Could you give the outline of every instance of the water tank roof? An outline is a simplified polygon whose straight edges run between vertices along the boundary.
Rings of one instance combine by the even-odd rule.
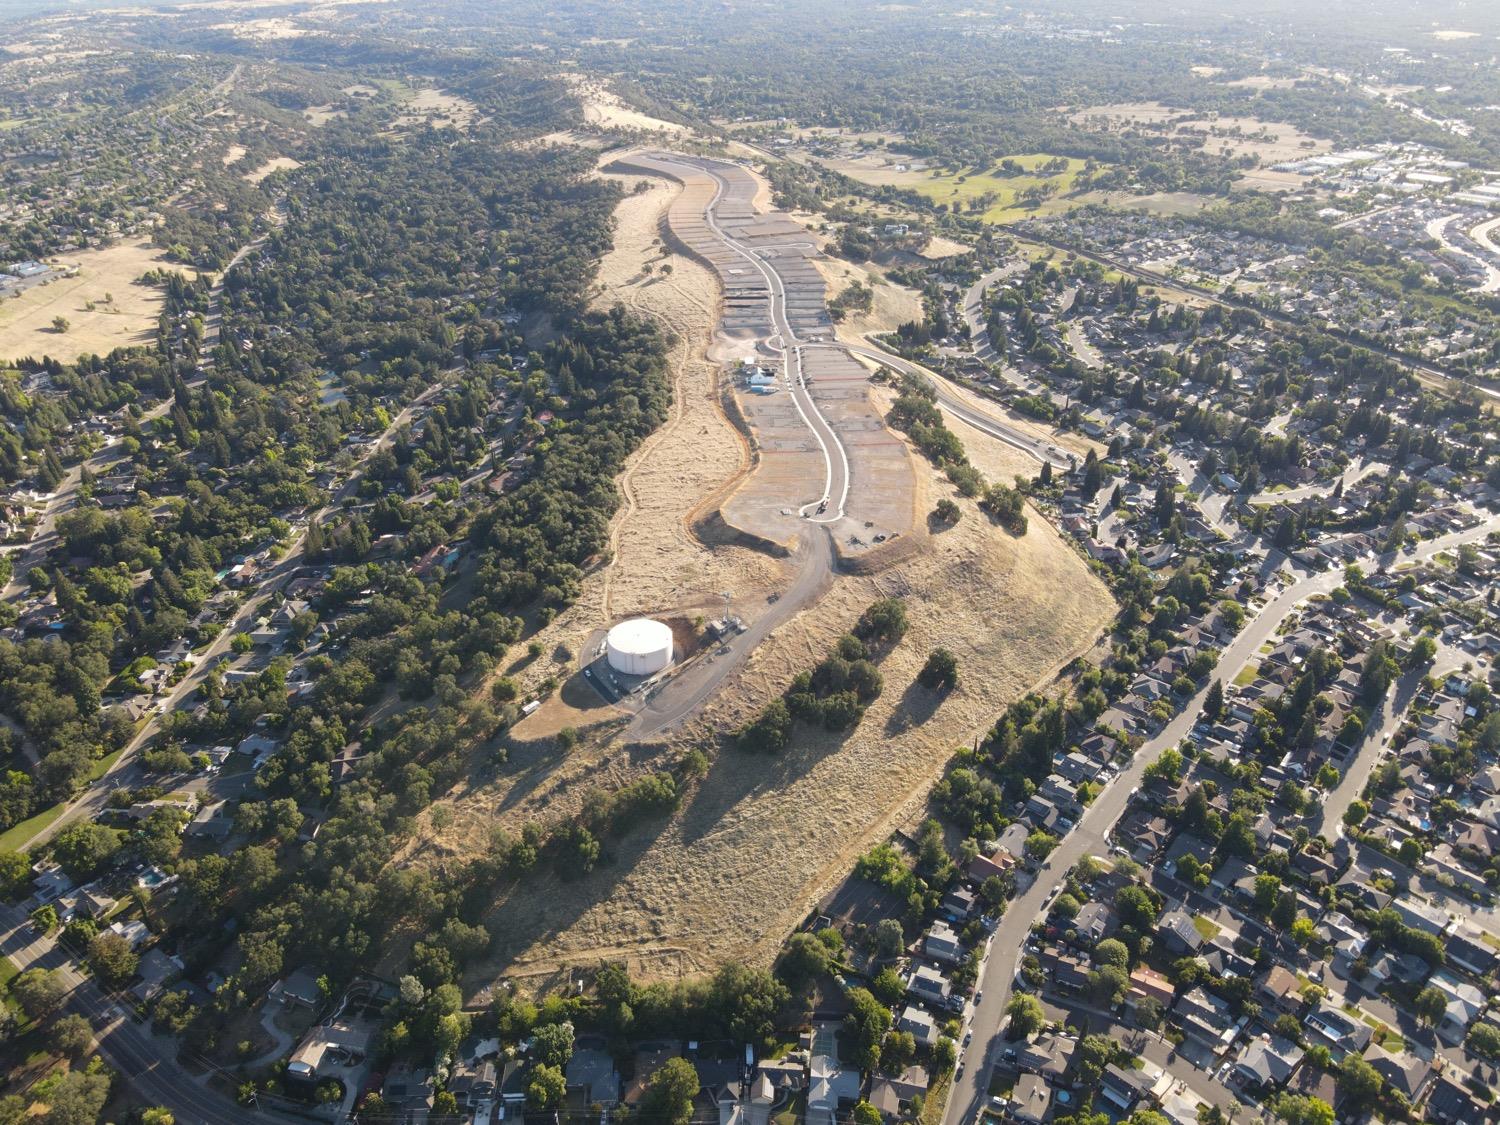
[[[672,636],[670,628],[661,622],[646,618],[637,618],[624,621],[611,628],[607,638],[609,647],[618,653],[650,654],[658,652],[671,644]]]

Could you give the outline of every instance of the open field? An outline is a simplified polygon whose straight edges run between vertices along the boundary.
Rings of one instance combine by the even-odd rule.
[[[303,112],[304,119],[310,124],[316,127],[320,127],[335,119],[347,116],[347,112],[331,105],[327,105],[310,107]]]
[[[1057,210],[1059,198],[1072,191],[1085,162],[1075,158],[1066,158],[1067,170],[1054,173],[1041,172],[1042,165],[1055,158],[1047,154],[1028,154],[1012,157],[1027,173],[1019,175],[997,175],[990,169],[951,173],[935,169],[909,168],[904,158],[880,154],[850,159],[832,159],[821,161],[828,168],[872,186],[894,186],[916,191],[933,201],[967,213],[978,213],[987,222],[1004,223],[1035,215],[1040,211]],[[1041,208],[1027,205],[1021,198],[1028,190],[1041,187],[1050,193]]]
[[[987,480],[1010,484],[1017,475],[1033,479],[1040,469],[1037,460],[1014,446],[1001,441],[969,426],[948,419],[951,428],[959,437],[971,461]],[[876,395],[883,411],[888,412],[898,395],[893,386],[878,388]]]
[[[76,267],[77,274],[27,289],[15,298],[0,301],[0,359],[47,355],[70,360],[83,353],[105,354],[117,347],[140,344],[151,339],[164,298],[159,290],[135,283],[142,275],[159,266],[171,266],[163,252],[144,240],[100,250],[83,251],[55,260],[60,267]],[[66,333],[56,333],[51,324],[60,315],[71,323]]]
[[[835,328],[836,338],[849,343],[863,344],[865,334],[893,332],[900,324],[921,319],[924,315],[920,294],[916,291],[890,282],[878,266],[857,264],[835,258],[820,258],[813,261],[826,280],[829,298],[833,299],[857,282],[868,287],[873,291],[871,312],[850,312]]]
[[[478,117],[477,107],[466,99],[431,88],[424,88],[416,91],[402,106],[402,113],[392,122],[396,128],[417,127],[429,123],[439,128],[449,125],[466,132]]]
[[[234,163],[244,157],[247,151],[245,146],[238,144],[231,144],[221,158],[222,165],[226,167]]]
[[[1079,205],[1095,203],[1121,210],[1134,210],[1162,216],[1178,216],[1195,214],[1218,202],[1214,197],[1192,192],[1156,192],[1143,195],[1135,195],[1123,192],[1093,191],[1078,195],[1074,198]],[[1276,176],[1292,174],[1267,173]]]
[[[1244,191],[1260,191],[1269,193],[1299,191],[1306,187],[1309,177],[1295,172],[1286,171],[1280,172],[1269,169],[1259,169],[1244,173],[1233,183],[1233,190]]]
[[[1301,132],[1296,126],[1282,122],[1268,122],[1256,118],[1198,114],[1191,110],[1167,106],[1156,101],[1093,106],[1073,112],[1068,120],[1077,127],[1099,131],[1175,137],[1184,141],[1201,139],[1204,152],[1235,158],[1250,156],[1265,166],[1331,152],[1330,143]]]
[[[285,18],[257,18],[230,22],[213,25],[213,29],[228,31],[239,38],[256,41],[271,41],[295,39],[318,33],[302,27]]]
[[[1288,76],[1277,77],[1261,74],[1257,74],[1222,82],[1223,86],[1258,90],[1281,89],[1287,89],[1295,87],[1298,79]]]
[[[931,260],[939,260],[969,252],[973,247],[942,236],[934,235],[929,238],[928,244],[920,253],[921,257]]]
[[[1040,681],[1092,642],[1112,611],[1110,597],[1073,551],[1038,517],[1020,541],[997,530],[965,500],[961,525],[935,537],[931,549],[876,578],[840,577],[822,602],[772,635],[688,735],[706,744],[747,717],[796,673],[814,663],[871,600],[891,592],[905,595],[912,626],[906,638],[882,663],[885,691],[852,734],[841,736],[799,728],[794,746],[777,758],[753,757],[728,748],[719,750],[708,774],[667,825],[651,824],[606,843],[607,860],[588,876],[565,882],[546,874],[514,890],[517,910],[500,901],[488,921],[498,935],[498,956],[470,978],[476,988],[503,974],[540,984],[558,968],[619,958],[647,979],[702,971],[731,956],[767,964],[784,935],[872,842],[923,816],[926,791],[953,750],[986,729],[1006,702]],[[516,831],[526,820],[565,817],[580,805],[588,785],[612,787],[662,762],[653,749],[586,745],[564,759],[548,748],[523,748],[498,780],[456,802],[453,828],[423,847],[425,861],[475,846],[491,823]],[[941,643],[957,653],[964,678],[960,690],[941,700],[913,683],[928,652]],[[952,490],[924,470],[921,483],[927,505]]]
[[[258,185],[274,172],[292,170],[301,167],[300,161],[287,157],[273,157],[252,171],[245,173],[242,178],[249,183]]]
[[[638,130],[670,136],[679,136],[690,132],[685,126],[653,117],[631,108],[600,82],[575,73],[559,75],[568,82],[572,91],[582,102],[584,122],[605,128]]]

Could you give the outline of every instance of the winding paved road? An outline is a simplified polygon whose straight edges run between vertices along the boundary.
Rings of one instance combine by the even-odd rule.
[[[1054,442],[1028,432],[977,406],[945,376],[931,369],[876,347],[839,343],[812,346],[829,347],[853,355],[871,358],[904,373],[924,377],[935,392],[939,408],[965,424],[1018,449],[1042,463],[1051,463],[1054,468],[1067,471],[1074,467],[1075,459]]]
[[[766,285],[769,334],[758,343],[785,359],[784,383],[800,416],[818,442],[825,464],[825,483],[820,497],[798,509],[806,523],[829,525],[843,518],[852,481],[848,456],[839,435],[818,408],[809,391],[803,371],[803,355],[810,349],[827,349],[870,358],[901,371],[926,376],[936,390],[940,407],[957,419],[1062,470],[1072,468],[1073,460],[1063,450],[976,407],[944,378],[923,367],[874,347],[842,343],[817,334],[806,340],[800,338],[788,315],[785,281],[777,270],[777,253],[748,244],[724,228],[716,211],[729,189],[728,177],[743,170],[714,160],[659,152],[649,154],[650,163],[684,181],[695,174],[711,176],[716,188],[702,216],[716,238],[756,270]],[[766,636],[822,596],[831,581],[835,565],[833,543],[827,534],[806,536],[795,553],[797,568],[791,583],[748,629],[654,688],[645,705],[627,728],[626,737],[647,738],[662,734],[694,713],[743,663]],[[1022,265],[1011,265],[987,275],[992,279],[1015,272]]]

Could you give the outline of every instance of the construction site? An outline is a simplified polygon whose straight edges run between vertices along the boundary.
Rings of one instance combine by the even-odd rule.
[[[911,632],[880,666],[887,688],[852,732],[799,731],[794,746],[773,761],[722,748],[668,824],[645,824],[610,842],[610,862],[588,875],[525,891],[525,910],[501,897],[487,921],[497,938],[492,959],[472,969],[470,985],[478,989],[502,974],[531,988],[562,980],[569,967],[619,959],[646,980],[702,972],[730,957],[767,962],[789,929],[871,841],[924,815],[927,791],[956,745],[968,743],[1011,699],[1044,682],[1094,643],[1114,604],[1082,558],[1042,519],[1020,538],[1001,531],[883,423],[890,388],[871,382],[873,349],[835,339],[826,311],[820,240],[797,221],[770,211],[767,185],[748,167],[696,157],[634,153],[603,165],[629,191],[620,206],[616,251],[602,265],[600,297],[661,319],[677,336],[674,416],[626,467],[610,562],[586,580],[581,599],[537,636],[553,660],[502,669],[528,690],[544,676],[565,678],[559,690],[512,730],[506,766],[480,785],[461,787],[440,803],[446,812],[415,839],[408,860],[428,864],[469,853],[497,829],[516,834],[528,823],[562,823],[581,812],[592,793],[614,791],[677,760],[690,747],[713,748],[823,654],[874,599],[894,595],[905,599]],[[1025,461],[1039,469],[1050,445],[1007,430],[1003,419],[955,397],[964,447],[978,463]],[[963,686],[938,701],[915,683],[927,653],[939,643],[955,652],[965,670]],[[625,630],[619,661],[611,662],[610,631],[637,616],[668,623],[674,638],[669,660],[660,630],[637,647]],[[929,532],[926,515],[944,497],[965,511],[957,527]],[[571,729],[577,740],[559,754],[556,736]]]

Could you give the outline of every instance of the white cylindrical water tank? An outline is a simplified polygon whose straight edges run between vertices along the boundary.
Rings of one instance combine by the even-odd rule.
[[[607,656],[610,666],[620,673],[633,676],[651,675],[667,667],[673,659],[673,641],[671,629],[665,623],[645,618],[625,620],[611,628],[607,637]]]

